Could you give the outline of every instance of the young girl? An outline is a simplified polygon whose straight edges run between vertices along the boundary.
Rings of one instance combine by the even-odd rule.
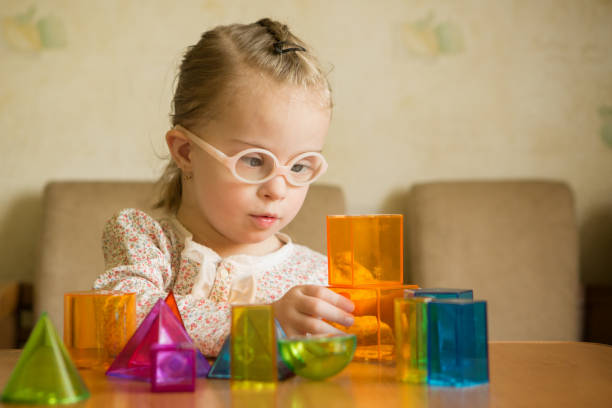
[[[288,335],[326,333],[338,331],[323,320],[349,326],[353,323],[353,303],[323,286],[327,283],[327,264],[324,256],[297,244],[279,231],[295,217],[305,198],[309,185],[325,171],[327,165],[321,153],[329,125],[332,105],[329,85],[316,59],[304,43],[278,22],[264,19],[252,24],[220,26],[203,34],[199,42],[188,49],[181,64],[174,100],[173,128],[167,132],[166,139],[172,158],[161,179],[163,194],[158,206],[167,210],[167,216],[156,219],[136,209],[123,210],[107,222],[103,236],[103,246],[107,270],[95,281],[94,288],[137,292],[137,319],[142,320],[157,300],[173,291],[188,332],[205,355],[216,355],[230,329],[231,304],[240,303],[273,303],[275,316]]]

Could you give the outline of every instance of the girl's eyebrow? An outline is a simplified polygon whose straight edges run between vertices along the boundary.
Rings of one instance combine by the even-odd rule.
[[[234,142],[249,146],[251,147],[258,148],[270,151],[270,149],[264,146],[239,139],[235,138],[230,139],[230,142]],[[321,153],[323,149],[317,149],[319,150],[314,149],[316,150],[306,150],[303,152],[316,152]]]
[[[230,142],[234,142],[249,146],[263,149],[268,150],[267,148],[261,145],[254,143],[235,138],[231,139],[230,138]]]

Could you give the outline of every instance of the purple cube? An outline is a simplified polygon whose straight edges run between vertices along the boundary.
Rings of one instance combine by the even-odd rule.
[[[151,347],[151,388],[153,392],[170,392],[189,391],[193,392],[195,389],[196,367],[196,356],[195,349],[193,344],[156,344]]]

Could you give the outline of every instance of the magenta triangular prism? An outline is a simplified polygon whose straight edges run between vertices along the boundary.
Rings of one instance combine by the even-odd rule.
[[[193,343],[181,322],[177,319],[172,310],[161,298],[154,306],[106,372],[106,375],[124,378],[148,381],[150,379],[151,365],[150,355],[151,347],[155,344],[170,344]]]

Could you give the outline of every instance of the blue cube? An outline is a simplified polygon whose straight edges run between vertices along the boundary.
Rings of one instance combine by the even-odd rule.
[[[428,304],[428,383],[433,385],[461,387],[489,383],[488,362],[488,346],[486,302],[463,299],[435,299]]]
[[[449,299],[453,298],[466,299],[473,299],[473,291],[470,289],[461,289],[439,288],[424,288],[414,290],[414,296],[421,297],[429,297],[437,299]]]

